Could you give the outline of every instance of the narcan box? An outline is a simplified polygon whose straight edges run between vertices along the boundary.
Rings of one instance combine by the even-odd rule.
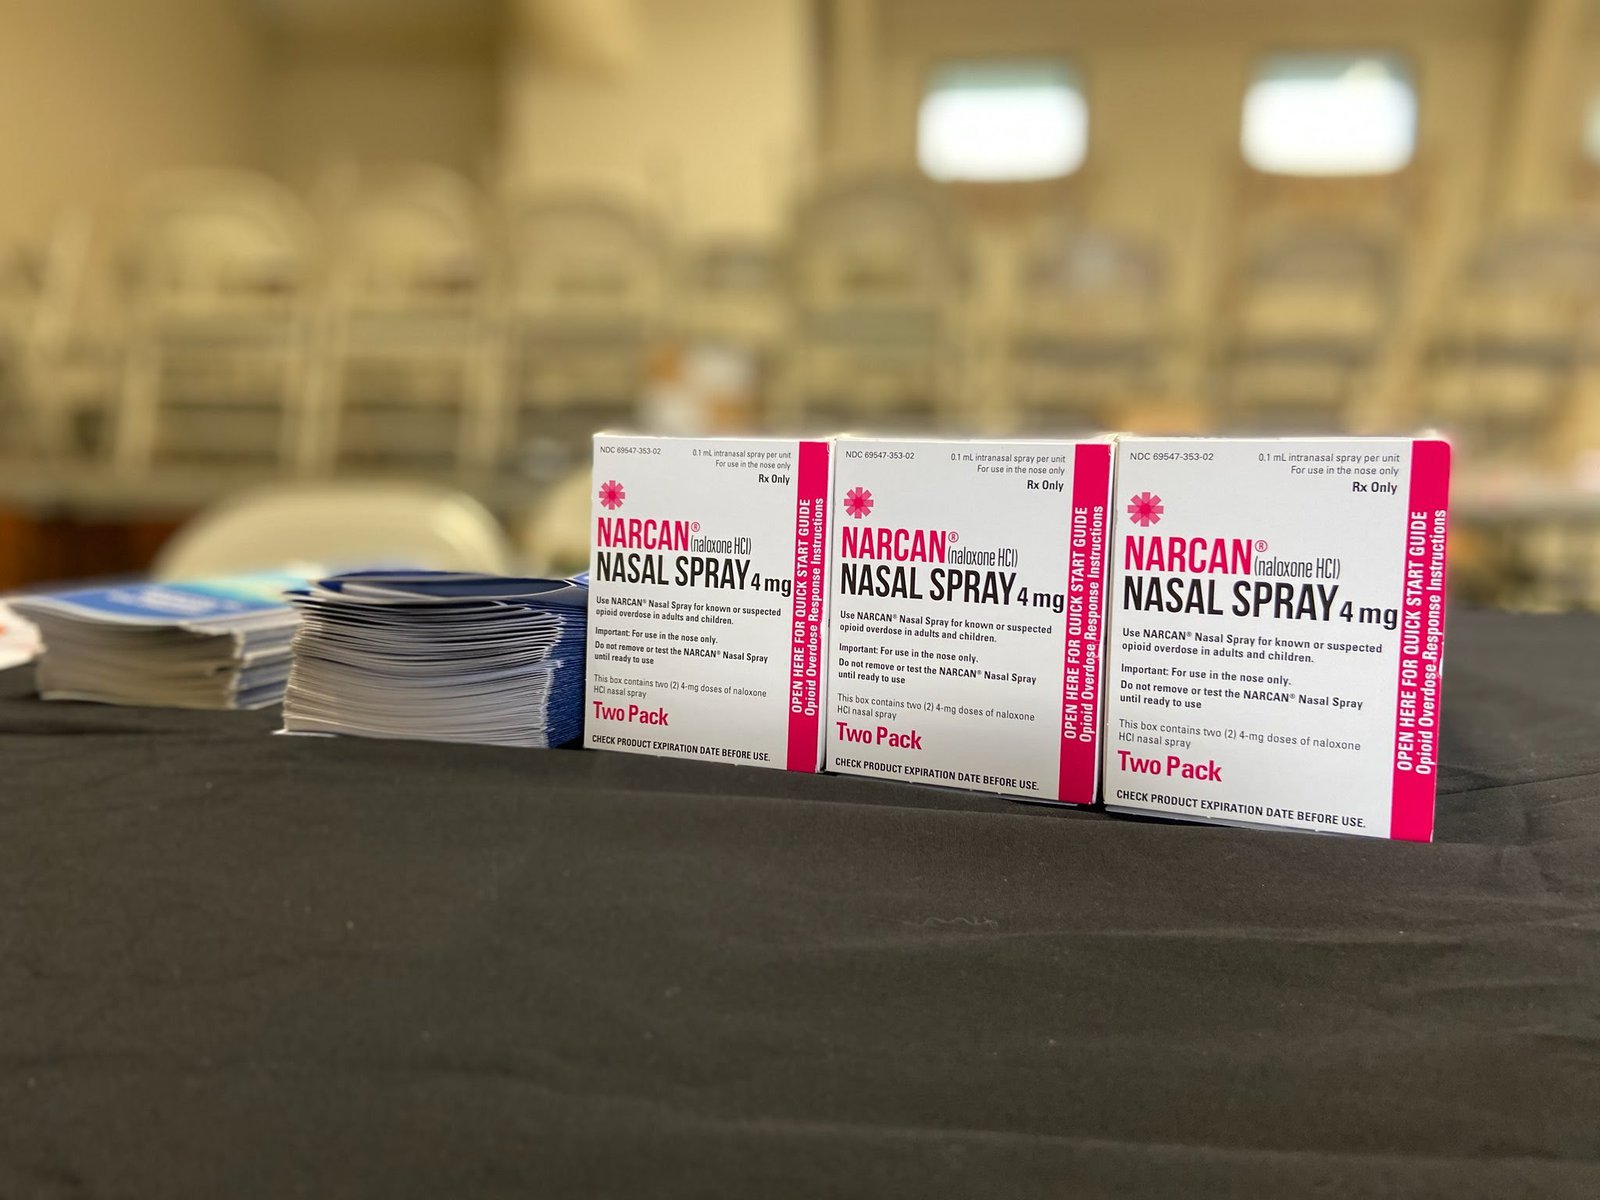
[[[694,758],[811,772],[820,770],[827,621],[826,565],[831,444],[826,440],[646,437],[597,433],[594,441],[585,745],[590,748]]]
[[[1109,536],[1112,447],[1108,441],[977,441],[840,438],[835,443],[835,525],[831,562],[833,611],[828,686],[827,767],[830,771],[991,792],[1035,801],[1085,805],[1096,801],[1106,550]]]
[[[1124,439],[1119,441],[1106,683],[1105,800],[1112,810],[1201,821],[1428,841],[1433,828],[1443,656],[1450,450],[1435,439]]]

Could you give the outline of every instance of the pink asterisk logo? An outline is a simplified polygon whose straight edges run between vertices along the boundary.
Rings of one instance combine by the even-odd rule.
[[[858,519],[863,518],[871,512],[873,507],[873,499],[872,494],[869,490],[856,486],[845,494],[844,505],[847,513],[850,517]]]
[[[1164,508],[1160,497],[1149,492],[1143,492],[1134,496],[1129,503],[1127,510],[1129,517],[1136,525],[1149,526],[1159,522],[1164,512]]]
[[[609,510],[613,510],[621,507],[625,499],[625,488],[615,480],[609,480],[601,485],[598,494],[598,498],[602,506]]]

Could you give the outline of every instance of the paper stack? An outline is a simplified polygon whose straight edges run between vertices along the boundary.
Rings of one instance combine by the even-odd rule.
[[[300,615],[284,709],[285,731],[483,743],[527,747],[555,747],[581,736],[588,588],[583,580],[526,579],[448,572],[361,572],[327,578],[290,595]]]
[[[11,598],[9,607],[38,626],[45,648],[36,668],[37,689],[45,699],[202,709],[259,708],[279,702],[289,672],[289,647],[296,617],[283,596],[287,589],[304,586],[304,578],[273,573],[179,583],[144,583]]]
[[[28,663],[38,656],[43,647],[37,627],[11,610],[4,602],[0,602],[0,670]]]

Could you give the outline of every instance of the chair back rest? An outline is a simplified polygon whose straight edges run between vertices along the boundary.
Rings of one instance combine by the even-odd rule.
[[[508,203],[504,215],[513,304],[534,315],[558,315],[570,320],[627,318],[645,320],[656,317],[664,300],[667,260],[663,239],[653,224],[640,213],[618,201],[582,194],[513,197]]]
[[[1269,229],[1244,247],[1235,269],[1232,322],[1237,332],[1248,338],[1292,342],[1297,340],[1369,343],[1382,338],[1399,303],[1400,274],[1398,249],[1390,237],[1363,224],[1299,223]]]
[[[188,579],[248,571],[289,568],[322,571],[389,565],[504,573],[511,568],[512,554],[506,535],[494,517],[475,498],[447,487],[413,483],[276,483],[225,500],[191,520],[163,547],[152,572],[159,579]]]
[[[124,277],[133,298],[146,310],[272,309],[294,302],[311,282],[316,240],[312,218],[294,194],[272,180],[246,171],[174,171],[148,178],[134,196],[121,254]]]
[[[959,299],[968,275],[965,240],[958,217],[942,192],[927,181],[896,176],[872,176],[842,181],[820,191],[802,207],[796,222],[792,262],[796,301],[803,310],[820,311],[860,308],[943,308]]]
[[[341,302],[354,306],[409,306],[468,303],[478,297],[487,281],[487,252],[482,203],[471,182],[448,169],[429,164],[400,164],[362,171],[338,189],[332,202],[337,238],[335,292]]]
[[[1163,320],[1167,278],[1166,261],[1157,247],[1107,230],[1077,227],[1054,222],[1028,237],[1019,256],[1013,284],[1014,320],[1021,329],[1041,332],[1046,330],[1076,338],[1121,338],[1153,336]]]

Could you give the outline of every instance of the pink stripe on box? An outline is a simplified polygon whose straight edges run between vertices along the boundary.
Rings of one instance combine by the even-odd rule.
[[[1406,531],[1394,745],[1394,761],[1390,836],[1395,839],[1431,842],[1434,820],[1445,607],[1445,562],[1450,455],[1449,445],[1441,441],[1418,441],[1413,444]]]
[[[790,770],[812,772],[818,770],[821,726],[822,644],[826,573],[829,443],[803,440],[798,446],[794,565],[792,588],[791,666],[786,767]]]
[[[1078,446],[1073,471],[1060,753],[1057,797],[1062,803],[1086,805],[1096,802],[1096,786],[1106,554],[1110,534],[1108,504],[1112,446],[1098,443]]]

